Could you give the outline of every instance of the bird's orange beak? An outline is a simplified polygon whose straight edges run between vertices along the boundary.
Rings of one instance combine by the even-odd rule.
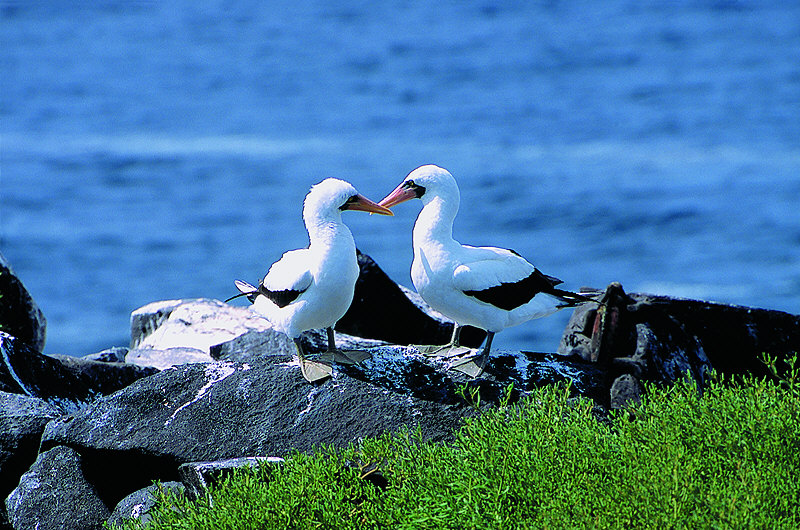
[[[357,195],[356,201],[347,204],[347,209],[349,210],[364,211],[384,215],[393,216],[393,212],[387,208],[376,203],[361,195]]]
[[[408,187],[404,187],[402,183],[396,188],[388,195],[380,201],[379,205],[383,207],[390,208],[393,206],[417,197],[414,190]]]

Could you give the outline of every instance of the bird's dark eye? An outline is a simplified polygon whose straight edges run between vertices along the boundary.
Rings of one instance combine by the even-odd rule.
[[[340,208],[340,210],[347,210],[349,205],[354,203],[358,201],[358,195],[354,195],[349,197],[346,201]]]
[[[413,179],[405,181],[403,185],[404,188],[410,189],[414,191],[416,197],[419,198],[423,196],[426,190],[427,189],[423,186],[416,184]]]

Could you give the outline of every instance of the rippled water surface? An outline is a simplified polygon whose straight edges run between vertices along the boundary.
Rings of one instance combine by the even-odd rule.
[[[233,277],[256,281],[284,251],[308,243],[300,217],[302,199],[310,185],[330,176],[348,179],[367,196],[379,200],[416,166],[433,162],[450,169],[461,185],[462,207],[453,233],[465,243],[510,246],[570,288],[620,281],[625,288],[800,312],[800,4],[793,2],[528,2],[516,7],[493,7],[493,3],[309,2],[198,5],[194,2],[4,2],[0,8],[0,247],[46,314],[49,323],[47,352],[79,355],[127,342],[129,312],[151,301],[183,297],[225,298],[233,293]],[[394,218],[345,214],[360,248],[374,257],[393,279],[410,286],[411,230],[420,203],[399,205]],[[555,351],[567,312],[504,331],[494,346]]]

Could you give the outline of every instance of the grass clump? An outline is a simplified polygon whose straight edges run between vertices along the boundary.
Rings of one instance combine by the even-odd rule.
[[[586,528],[800,528],[800,381],[796,373],[779,383],[749,378],[742,385],[713,381],[700,396],[692,383],[682,383],[662,388],[650,386],[641,404],[611,415],[608,421],[597,421],[588,399],[570,399],[567,386],[542,387],[520,403],[499,408],[468,421],[450,445],[419,442],[419,432],[386,435],[338,452],[327,446],[313,455],[292,454],[283,467],[237,472],[212,492],[214,506],[205,501],[192,503],[164,496],[152,514],[151,529],[375,528]],[[380,474],[386,480],[377,486],[368,479]],[[134,521],[126,529],[141,528]]]

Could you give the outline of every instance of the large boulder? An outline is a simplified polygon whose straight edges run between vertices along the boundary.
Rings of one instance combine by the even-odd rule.
[[[55,447],[40,454],[31,469],[23,475],[18,486],[5,501],[9,520],[14,530],[27,530],[36,528],[85,530],[100,529],[110,514],[109,510],[97,495],[95,490],[84,474],[81,455],[73,449],[66,447]]]
[[[49,423],[42,438],[42,449],[65,445],[79,450],[101,498],[111,507],[126,495],[151,483],[153,479],[172,480],[177,479],[177,468],[181,463],[267,455],[282,456],[294,450],[310,451],[319,444],[331,444],[339,448],[358,442],[361,438],[399,429],[403,426],[420,426],[424,439],[448,440],[465,415],[472,414],[473,408],[457,402],[442,403],[402,394],[339,372],[324,383],[312,386],[306,382],[292,356],[285,355],[255,359],[246,363],[223,362],[184,365],[166,370],[144,379],[71,415]]]
[[[163,369],[181,364],[212,361],[210,354],[211,346],[225,342],[250,331],[272,331],[271,323],[246,307],[235,307],[213,299],[188,299],[155,302],[133,311],[131,318],[131,348],[126,357],[126,362]]]
[[[18,394],[0,392],[0,500],[4,500],[17,485],[21,476],[34,462],[37,456],[42,432],[49,421],[62,415],[62,410],[40,399]],[[0,504],[0,529],[5,518],[5,502]]]
[[[43,351],[46,338],[46,322],[45,317],[32,298],[20,279],[15,274],[5,257],[0,252],[0,331],[20,339],[39,352]]]

